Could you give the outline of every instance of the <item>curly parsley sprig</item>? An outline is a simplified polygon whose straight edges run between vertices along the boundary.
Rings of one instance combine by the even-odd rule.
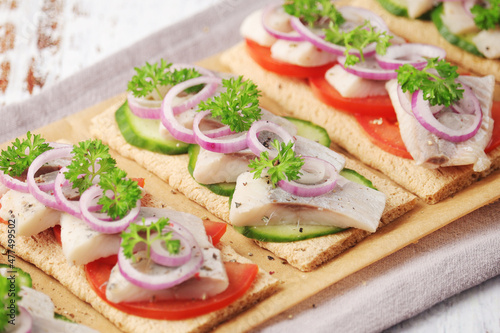
[[[218,117],[223,124],[228,125],[233,132],[240,132],[248,130],[254,121],[259,120],[262,114],[259,105],[259,100],[260,92],[255,84],[250,80],[243,81],[243,76],[237,78],[223,79],[222,84],[227,90],[218,95],[201,102],[198,106],[198,111],[203,111],[210,110],[213,117]]]
[[[41,135],[33,135],[28,130],[27,134],[27,138],[21,141],[18,137],[6,150],[2,151],[0,155],[0,170],[13,177],[20,176],[31,164],[36,158],[44,152],[52,149]]]
[[[304,163],[304,159],[296,155],[292,148],[294,143],[290,141],[289,143],[281,142],[274,140],[271,144],[272,147],[278,151],[277,156],[271,159],[267,151],[262,152],[260,156],[250,162],[249,167],[254,173],[254,179],[260,178],[265,171],[269,176],[274,187],[280,180],[294,180],[299,179],[301,174],[300,170]]]
[[[283,7],[286,13],[299,18],[310,26],[315,26],[313,25],[326,19],[335,24],[336,25],[340,25],[346,21],[330,0],[294,0],[292,1],[285,1]]]
[[[169,218],[159,218],[157,221],[148,225],[145,224],[145,219],[142,220],[142,224],[136,223],[131,224],[126,231],[121,233],[121,237],[123,240],[121,246],[123,247],[125,258],[134,258],[134,249],[137,244],[142,243],[146,243],[146,249],[147,257],[150,258],[150,249],[153,242],[159,239],[163,241],[168,252],[172,254],[177,254],[180,250],[180,241],[172,238],[173,235],[171,231],[164,232],[165,227],[169,225]]]
[[[8,307],[13,307],[13,312],[17,315],[19,315],[19,311],[18,304],[21,299],[20,290],[21,292],[21,283],[19,278],[10,279],[0,274],[0,319],[0,332],[2,332],[6,329],[8,322],[9,314],[11,313],[11,309]]]
[[[158,88],[160,86],[173,86],[181,82],[201,76],[201,74],[193,68],[176,69],[173,71],[169,68],[173,65],[162,58],[159,63],[149,64],[148,62],[142,67],[135,67],[136,75],[134,75],[128,84],[128,89],[136,97],[144,97],[154,91],[161,97],[163,97],[163,95]],[[185,93],[192,93],[197,92],[202,89],[202,85],[199,85],[186,89]]]
[[[423,99],[428,100],[431,105],[442,105],[449,106],[463,97],[464,89],[459,89],[462,85],[456,81],[459,75],[456,71],[458,67],[450,64],[443,59],[433,58],[427,60],[427,65],[421,70],[416,69],[415,67],[409,64],[405,64],[395,71],[398,73],[398,82],[401,86],[403,91],[413,93],[419,89],[423,91]]]
[[[500,0],[489,0],[489,6],[484,7],[477,4],[471,8],[471,12],[474,16],[474,21],[477,27],[483,30],[493,29],[500,24]]]
[[[137,205],[137,201],[142,197],[142,192],[137,182],[126,178],[126,172],[116,167],[116,162],[110,155],[108,146],[104,145],[100,140],[86,140],[74,146],[72,162],[67,166],[68,170],[65,174],[65,178],[72,182],[74,188],[78,188],[80,195],[91,186],[97,183],[105,193],[111,192],[111,195],[102,196],[97,203],[102,205],[101,212],[107,213],[107,215],[113,219],[120,218]]]
[[[366,20],[363,25],[358,26],[350,31],[341,31],[338,25],[330,24],[329,29],[324,29],[325,33],[325,40],[331,43],[343,46],[346,48],[344,54],[346,57],[345,66],[350,66],[354,65],[360,61],[364,61],[363,49],[371,43],[376,43],[376,52],[379,54],[384,55],[392,37],[385,32],[379,32]],[[351,49],[355,49],[359,51],[360,55],[359,57],[354,54],[350,54]]]

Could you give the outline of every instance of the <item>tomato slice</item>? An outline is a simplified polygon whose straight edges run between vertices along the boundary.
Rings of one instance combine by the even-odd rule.
[[[271,55],[270,47],[263,46],[251,40],[247,39],[246,40],[247,51],[254,61],[259,64],[262,68],[280,75],[299,78],[305,78],[319,76],[323,76],[326,71],[333,66],[337,62],[332,62],[321,66],[311,67],[305,67],[291,64],[275,59]]]
[[[106,283],[108,280],[112,269],[117,261],[117,255],[95,261],[85,266],[87,278],[93,289],[102,299],[115,308],[126,313],[152,319],[180,320],[195,317],[221,309],[229,305],[242,296],[249,289],[258,273],[258,266],[254,264],[242,264],[234,262],[226,262],[225,266],[229,281],[229,286],[224,292],[204,300],[175,300],[150,302],[114,303],[108,301],[105,294],[106,288]]]
[[[396,121],[375,117],[356,115],[356,119],[369,137],[371,142],[378,146],[382,149],[394,155],[410,159],[412,158],[406,149],[401,137],[398,124]],[[494,126],[491,140],[485,150],[485,154],[500,146],[500,101],[494,101],[492,109],[492,117],[494,121]]]
[[[488,145],[485,149],[485,152],[488,153],[490,152],[497,147],[500,146],[500,101],[495,101],[493,102],[492,111],[492,117],[494,121],[494,125],[492,137]]]
[[[221,238],[224,234],[226,231],[227,225],[226,223],[218,222],[207,220],[203,220],[203,222],[205,229],[207,233],[211,239],[214,246],[218,244]]]
[[[357,115],[380,117],[386,118],[392,120],[397,118],[389,96],[388,95],[380,96],[375,96],[363,98],[345,98],[332,86],[327,81],[324,76],[318,76],[309,78],[309,85],[315,96],[324,103],[337,109]]]
[[[371,142],[386,151],[394,155],[410,159],[412,158],[405,146],[400,134],[398,123],[395,121],[378,117],[355,115],[358,122],[362,127],[368,136]]]

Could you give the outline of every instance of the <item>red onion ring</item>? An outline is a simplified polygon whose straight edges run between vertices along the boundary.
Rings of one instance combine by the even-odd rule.
[[[82,219],[89,224],[92,229],[96,231],[108,234],[118,233],[126,229],[130,223],[132,223],[137,217],[139,213],[141,204],[140,200],[137,201],[136,207],[130,210],[126,216],[118,220],[107,221],[99,218],[93,214],[90,210],[93,205],[93,200],[98,197],[104,195],[102,189],[96,185],[93,185],[82,194],[80,200],[80,208]]]
[[[59,205],[62,207],[65,212],[78,218],[81,218],[81,212],[78,201],[71,201],[67,199],[63,192],[63,187],[67,185],[69,182],[65,177],[65,173],[69,170],[64,166],[59,172],[55,180],[54,187],[54,196]]]
[[[240,133],[236,136],[227,137],[227,134],[235,134],[229,130],[229,126],[226,126],[226,130],[219,130],[214,137],[219,137],[222,135],[226,135],[226,137],[218,139],[212,138],[204,134],[199,127],[202,119],[212,112],[208,110],[200,112],[195,116],[193,124],[193,130],[195,137],[196,142],[203,148],[210,151],[221,153],[233,153],[246,148],[247,146],[246,137],[246,133]]]
[[[189,261],[185,264],[171,269],[167,274],[155,275],[144,273],[135,269],[132,264],[131,260],[126,258],[122,247],[121,246],[118,255],[118,263],[121,274],[131,283],[142,288],[153,290],[157,290],[166,289],[177,285],[193,277],[199,270],[203,263],[203,256],[200,248],[196,241],[190,232],[183,227],[182,235],[193,245],[191,246],[192,254]],[[150,223],[154,222],[159,218],[150,218],[145,219],[145,223]],[[179,224],[173,223],[175,225],[180,228]]]
[[[31,314],[27,309],[22,306],[18,307],[20,313],[18,317],[16,319],[15,330],[11,332],[22,333],[31,333],[31,332],[33,328],[33,318]]]
[[[436,58],[443,59],[446,55],[446,51],[443,49],[432,45],[413,43],[404,43],[406,44],[392,45],[387,48],[385,55],[376,54],[375,57],[381,68],[394,70],[405,64],[412,64],[415,68],[420,69],[424,68],[427,64],[427,58]]]
[[[397,93],[400,104],[402,107],[408,114],[413,115],[413,113],[411,101],[407,94],[404,93],[402,89],[401,85],[397,84]],[[439,112],[444,109],[445,105],[437,105],[433,106],[430,106],[431,111],[433,115],[437,114]]]
[[[467,128],[460,130],[451,129],[440,123],[434,116],[431,111],[429,102],[423,99],[423,93],[421,89],[412,94],[412,105],[413,113],[418,122],[425,128],[432,133],[441,138],[453,142],[462,142],[467,140],[475,135],[481,126],[483,116],[480,104],[477,98],[470,88],[462,84],[464,88],[463,100],[461,108],[464,109],[468,104],[466,113],[475,115],[474,122]]]
[[[307,168],[320,171],[320,174],[325,174],[326,178],[323,183],[309,184],[300,183],[300,181],[294,181],[282,180],[278,182],[278,186],[285,191],[293,195],[304,197],[308,197],[319,196],[329,192],[335,187],[338,175],[338,172],[333,165],[322,159],[307,156],[303,156],[305,162],[301,169],[307,169]]]
[[[148,100],[142,97],[135,97],[130,91],[127,95],[128,104],[133,114],[141,118],[154,119],[160,119],[162,110],[161,107],[163,101],[155,100]],[[183,103],[180,104],[173,107],[173,112],[175,116],[197,105],[200,101],[205,99],[214,94],[217,87],[217,83],[212,83],[210,84],[206,84],[200,91]],[[208,70],[198,66],[186,64],[175,64],[170,67],[170,70],[175,70],[189,68],[193,68],[199,72],[202,76],[215,77],[214,73]]]
[[[269,5],[263,10],[262,17],[262,25],[264,29],[265,29],[267,33],[275,38],[289,41],[293,41],[297,42],[304,41],[304,37],[299,34],[299,35],[291,33],[287,33],[279,31],[271,27],[267,22],[269,17],[274,14],[275,11],[282,7],[279,3],[275,5]]]
[[[72,145],[64,148],[56,148],[45,152],[38,156],[32,163],[28,169],[26,182],[28,185],[28,189],[31,194],[40,202],[46,206],[55,209],[59,210],[63,210],[61,205],[56,201],[55,197],[47,192],[42,191],[39,187],[34,177],[35,173],[45,164],[50,161],[64,158],[70,156],[73,149]],[[52,191],[54,188],[54,183],[52,183]]]
[[[166,95],[162,103],[161,122],[175,139],[188,143],[196,143],[194,131],[183,126],[177,121],[172,105],[173,100],[176,96],[187,88],[201,84],[213,85],[217,86],[221,84],[222,79],[217,77],[200,77],[192,79],[180,83],[171,88]]]
[[[359,77],[366,79],[375,80],[388,80],[397,78],[397,74],[394,70],[381,68],[378,63],[374,58],[365,58],[365,61],[357,63],[351,66],[345,66],[346,56],[338,56],[337,60],[340,65],[344,68],[344,70]]]
[[[476,0],[463,0],[462,3],[465,12],[470,18],[474,18],[474,14],[472,14],[471,10],[474,5],[478,3],[478,1]]]
[[[156,263],[160,265],[171,267],[175,267],[183,265],[187,263],[191,258],[191,250],[193,246],[188,240],[177,232],[171,230],[172,234],[172,239],[179,240],[181,245],[180,244],[180,248],[179,253],[175,254],[170,253],[164,246],[161,240],[158,239],[151,244],[150,252],[150,256],[152,260]]]
[[[27,183],[19,180],[7,174],[6,174],[2,171],[0,171],[0,182],[8,188],[16,191],[21,192],[27,193],[29,192]]]
[[[246,138],[248,147],[255,155],[260,156],[261,152],[267,151],[269,154],[269,156],[274,158],[276,155],[275,151],[266,147],[259,141],[258,136],[259,132],[264,131],[269,131],[274,133],[281,137],[283,142],[293,142],[296,140],[282,127],[275,123],[265,120],[260,120],[253,123],[248,132]],[[294,147],[291,148],[294,149]]]

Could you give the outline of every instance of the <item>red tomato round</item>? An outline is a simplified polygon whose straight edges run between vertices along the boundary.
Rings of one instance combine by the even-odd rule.
[[[328,83],[324,76],[318,76],[309,78],[309,85],[315,96],[324,103],[337,109],[357,115],[380,117],[391,119],[396,119],[396,115],[390,99],[388,95],[362,98],[346,98],[340,95],[338,91]]]
[[[400,134],[398,123],[384,118],[369,116],[356,115],[357,120],[367,134],[371,142],[386,151],[394,155],[410,159],[412,159],[405,146]]]
[[[494,125],[492,137],[488,145],[485,149],[485,152],[488,153],[497,147],[500,146],[500,101],[495,101],[493,102],[492,113],[492,117],[494,121]]]
[[[291,64],[272,58],[270,48],[260,45],[252,40],[246,39],[247,50],[252,59],[263,68],[274,73],[285,76],[301,78],[305,78],[319,76],[323,76],[325,72],[335,64],[335,61],[321,66],[311,67],[305,67]]]
[[[258,273],[258,267],[254,264],[242,264],[234,262],[225,263],[226,270],[229,280],[229,287],[223,292],[217,295],[204,300],[172,300],[166,301],[123,303],[112,303],[108,301],[105,294],[106,286],[111,270],[117,262],[117,255],[95,261],[85,266],[87,278],[93,290],[106,302],[117,309],[126,313],[152,319],[179,320],[195,317],[218,310],[229,305],[242,296],[249,289]]]
[[[221,238],[224,234],[226,231],[227,225],[226,223],[218,222],[207,220],[203,220],[204,227],[207,233],[207,234],[211,239],[214,246],[218,244]]]

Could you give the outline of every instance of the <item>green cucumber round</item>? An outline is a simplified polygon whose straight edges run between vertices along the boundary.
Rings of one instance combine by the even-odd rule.
[[[234,227],[234,229],[248,238],[254,239],[267,242],[293,242],[327,235],[340,232],[344,230],[343,228],[328,226],[304,225],[306,226],[286,225],[275,225],[271,226],[256,226]]]
[[[331,141],[326,129],[309,121],[291,117],[284,117],[296,126],[297,130],[297,135],[304,137],[317,142],[329,148]]]
[[[6,276],[8,277],[11,275],[15,275],[16,280],[19,281],[19,284],[22,288],[23,286],[27,287],[32,288],[32,280],[30,274],[22,270],[21,268],[15,267],[12,268],[10,265],[6,264],[0,264],[0,269],[6,269],[8,275]]]
[[[484,56],[477,48],[471,38],[476,34],[455,35],[457,34],[452,33],[444,23],[441,17],[443,13],[443,5],[441,4],[433,10],[431,14],[431,18],[440,34],[450,43],[464,50],[477,56],[484,57]]]
[[[408,13],[407,9],[406,2],[405,0],[378,0],[378,3],[386,10],[390,13],[396,16],[399,16],[408,17]]]
[[[231,196],[234,192],[235,187],[236,183],[220,183],[216,184],[199,184],[206,187],[214,193],[219,195],[226,196]],[[189,160],[188,165],[188,171],[193,178],[193,174],[196,163],[200,148],[199,145],[191,144],[188,149]]]
[[[115,112],[115,118],[119,128],[123,136],[128,143],[134,146],[150,151],[169,155],[186,154],[189,144],[176,140],[169,140],[161,136],[159,132],[160,120],[154,119],[145,119],[138,117],[131,112],[127,102],[126,102]]]
[[[234,227],[235,230],[248,238],[254,239],[267,242],[292,242],[323,236],[340,232],[346,229],[331,226],[301,225],[303,226],[289,225],[273,225],[271,226],[254,226]],[[360,174],[352,169],[344,168],[339,174],[349,180],[371,188],[376,189],[370,180]]]

